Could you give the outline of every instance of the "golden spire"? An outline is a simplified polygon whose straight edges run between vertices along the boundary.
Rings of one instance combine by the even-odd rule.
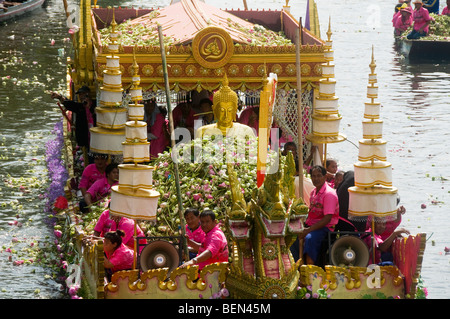
[[[331,37],[332,33],[331,28],[331,16],[329,16],[329,21],[327,33],[326,33],[328,38],[328,42],[331,42]]]
[[[374,70],[375,72],[376,65],[374,57],[374,47],[372,44],[372,59],[370,64],[369,65],[369,66],[371,70],[371,75],[375,75]]]

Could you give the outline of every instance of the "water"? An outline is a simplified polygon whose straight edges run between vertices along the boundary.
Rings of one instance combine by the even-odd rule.
[[[388,142],[388,161],[392,163],[394,184],[399,190],[401,202],[407,209],[401,225],[414,233],[425,232],[428,238],[423,264],[422,275],[429,292],[428,298],[449,298],[450,257],[444,253],[444,247],[450,247],[450,239],[446,233],[450,228],[450,219],[447,215],[450,199],[447,166],[449,145],[447,124],[450,116],[446,109],[450,104],[450,64],[411,64],[395,52],[391,20],[395,1],[381,0],[372,4],[347,0],[337,1],[317,0],[317,4],[321,26],[322,39],[326,37],[328,19],[331,15],[332,36],[337,78],[336,94],[339,98],[340,111],[342,115],[341,132],[346,135],[349,141],[328,146],[329,155],[337,158],[341,169],[351,169],[358,156],[357,144],[362,135],[362,120],[370,64],[372,45],[374,46],[379,88],[379,100],[383,106],[381,113],[384,123],[383,136]],[[10,247],[14,237],[22,240],[13,247],[29,247],[33,241],[44,240],[50,234],[45,221],[44,205],[39,198],[39,189],[30,187],[20,188],[45,177],[44,151],[46,141],[52,137],[50,133],[60,114],[55,104],[43,91],[47,89],[61,89],[65,87],[65,57],[71,54],[66,25],[62,0],[49,0],[46,8],[37,10],[24,18],[0,27],[0,170],[0,246]],[[4,248],[0,247],[0,298],[63,298],[56,281],[48,277],[52,274],[40,267],[28,265],[14,266]],[[147,7],[170,4],[170,0],[121,2],[101,1],[97,3],[103,7],[111,4],[124,6]],[[263,8],[280,9],[285,0],[247,0],[249,9]],[[291,1],[291,12],[294,17],[305,17],[306,1]],[[243,1],[205,1],[220,8],[244,8]],[[11,181],[19,181],[15,187],[8,186]],[[22,222],[22,228],[8,223]],[[426,204],[426,209],[421,209],[421,204]],[[63,47],[66,52],[57,51]]]

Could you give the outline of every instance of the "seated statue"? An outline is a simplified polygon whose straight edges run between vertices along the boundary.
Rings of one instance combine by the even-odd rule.
[[[214,117],[216,123],[202,126],[197,129],[195,133],[195,137],[202,137],[205,135],[222,135],[228,137],[239,137],[244,138],[247,136],[250,138],[256,138],[256,135],[251,127],[235,122],[238,103],[238,98],[236,93],[229,88],[227,79],[225,75],[224,83],[222,87],[214,94],[213,99],[213,106],[212,106]]]

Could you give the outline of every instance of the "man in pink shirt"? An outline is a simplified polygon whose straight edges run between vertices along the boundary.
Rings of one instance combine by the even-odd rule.
[[[190,259],[194,258],[197,254],[198,250],[192,247],[195,246],[201,245],[205,238],[205,232],[202,230],[199,216],[200,214],[197,208],[187,208],[184,213],[184,217],[186,221],[186,228],[185,232],[187,240],[187,242],[190,247],[189,255]]]
[[[429,25],[432,20],[427,9],[423,7],[423,3],[422,0],[414,0],[413,2],[415,6],[412,17],[414,22],[413,30],[411,32],[407,37],[409,39],[419,39],[419,38],[427,35],[429,30]]]
[[[206,265],[218,262],[228,262],[228,246],[226,236],[220,228],[215,218],[215,213],[210,210],[205,210],[200,215],[201,227],[206,235],[204,240],[198,248],[198,254],[196,257],[181,265],[182,268],[193,265],[198,264],[199,270],[203,269]]]
[[[303,252],[305,256],[305,260],[307,264],[315,264],[317,260],[323,239],[325,238],[329,231],[333,230],[338,221],[339,215],[339,209],[338,198],[335,190],[329,186],[326,180],[327,171],[323,166],[316,165],[311,168],[311,179],[315,189],[311,192],[310,199],[310,209],[305,223],[307,227],[303,231],[299,236],[300,239],[304,238],[304,248]]]

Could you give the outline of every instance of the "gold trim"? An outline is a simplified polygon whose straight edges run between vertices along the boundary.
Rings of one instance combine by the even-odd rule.
[[[306,136],[306,138],[307,140],[315,144],[328,144],[341,142],[346,140],[346,138],[344,135],[340,134],[337,136],[319,136],[310,134]]]
[[[125,164],[120,164],[117,166],[121,169],[128,170],[126,169],[133,170],[154,170],[154,166],[147,165],[143,165]]]
[[[366,162],[358,163],[360,162],[354,163],[354,167],[370,169],[374,169],[387,168],[392,166],[391,163],[387,162],[373,161],[375,162]]]
[[[111,187],[112,191],[121,195],[128,196],[143,198],[158,198],[160,197],[160,193],[152,189],[153,190],[143,189],[131,189],[127,187],[126,186],[124,190],[119,183],[119,185],[115,185]]]
[[[387,188],[380,186],[378,186],[370,188],[362,188],[353,186],[348,189],[349,193],[350,192],[361,194],[371,195],[388,194],[392,195],[397,193],[398,189],[395,187],[391,187]]]
[[[372,187],[376,185],[380,185],[388,187],[390,187],[392,186],[392,182],[388,182],[376,180],[370,183],[364,183],[356,182],[355,180],[355,185],[356,187],[360,187],[367,188]]]
[[[117,215],[124,217],[130,218],[131,219],[150,220],[155,220],[156,218],[156,214],[155,212],[155,216],[141,215],[137,215],[129,214],[122,212],[115,211],[110,208],[110,210],[109,208],[110,214]]]
[[[93,133],[107,135],[124,135],[125,137],[125,130],[124,128],[116,130],[111,130],[106,128],[98,127],[92,127],[91,129],[90,127],[90,132]]]

